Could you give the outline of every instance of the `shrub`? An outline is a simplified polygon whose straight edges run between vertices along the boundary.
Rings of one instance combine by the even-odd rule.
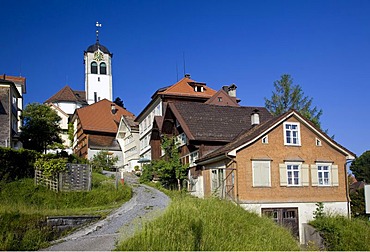
[[[326,248],[329,250],[342,251],[348,251],[357,250],[370,251],[370,226],[368,221],[364,221],[359,219],[349,219],[343,216],[335,216],[333,217],[324,217],[313,220],[310,224],[316,228],[324,239]]]
[[[9,148],[0,148],[0,180],[6,183],[19,179],[26,178],[32,178],[34,175],[34,164],[36,160],[40,154],[35,151],[29,150],[24,149],[16,150]]]

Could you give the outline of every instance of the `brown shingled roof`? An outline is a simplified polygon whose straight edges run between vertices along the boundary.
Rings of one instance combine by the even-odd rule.
[[[273,116],[263,107],[247,107],[221,106],[203,103],[185,102],[175,102],[168,105],[178,120],[190,140],[215,141],[229,142],[235,138],[241,131],[249,129],[252,127],[251,122],[251,114],[255,109],[259,109],[260,121],[263,122],[271,118]]]
[[[115,136],[94,135],[93,135],[89,135],[88,137],[89,143],[89,148],[97,149],[114,150],[121,150],[119,144],[115,138]]]
[[[94,131],[112,133],[116,133],[119,125],[121,116],[127,116],[134,117],[134,114],[119,106],[115,105],[116,111],[113,115],[111,107],[114,103],[104,98],[103,100],[85,107],[77,109],[75,113],[76,113],[79,118],[81,124],[84,131]]]
[[[67,85],[64,87],[59,91],[51,97],[45,101],[45,103],[62,102],[73,102],[86,103],[86,97],[85,91],[78,91],[73,90]]]
[[[268,120],[263,122],[261,120],[261,124],[257,125],[250,129],[240,133],[233,141],[199,159],[198,162],[201,162],[224,154],[234,150],[240,148],[248,143],[253,142],[256,138],[260,137],[265,133],[273,129],[282,123],[288,118],[292,116],[296,116],[299,120],[303,122],[310,127],[319,134],[323,136],[331,145],[338,149],[342,152],[355,157],[355,154],[339,144],[331,138],[310,121],[306,119],[298,112],[294,110],[291,110],[281,115],[273,117]]]

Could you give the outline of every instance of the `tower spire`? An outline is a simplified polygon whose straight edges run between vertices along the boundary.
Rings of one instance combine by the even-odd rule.
[[[102,24],[98,22],[96,22],[96,28],[97,26],[96,31],[96,43],[99,44],[99,28],[102,27]]]

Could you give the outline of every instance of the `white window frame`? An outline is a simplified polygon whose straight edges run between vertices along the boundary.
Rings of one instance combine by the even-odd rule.
[[[332,186],[331,175],[332,177],[332,167],[331,169],[332,163],[316,163],[317,171],[317,180],[318,186],[324,186],[322,187],[328,186]],[[327,179],[326,184],[324,180],[324,175],[327,174]],[[327,167],[327,170],[322,170],[323,167]],[[321,182],[320,179],[320,173],[322,177],[321,178]],[[321,169],[320,168],[321,166]]]
[[[286,167],[286,176],[287,185],[288,187],[301,186],[302,184],[302,163],[300,162],[287,162],[285,163]],[[294,171],[298,171],[298,176],[296,176],[294,175]],[[291,170],[293,169],[289,169],[289,167],[295,168],[293,167],[297,166],[297,169]],[[295,179],[298,179],[298,183],[295,183]],[[288,175],[292,172],[291,176]],[[290,180],[290,176],[291,178],[291,183]]]
[[[301,145],[300,128],[300,123],[294,122],[285,122],[284,124],[283,122],[284,140],[284,145],[295,146],[299,146]],[[287,129],[287,126],[296,126],[296,129]],[[290,138],[290,143],[288,140],[288,134]],[[293,136],[295,132],[297,136],[293,137]],[[294,139],[296,139],[296,143],[293,143]]]
[[[252,173],[253,183],[253,187],[271,187],[271,161],[269,160],[252,160]],[[254,170],[258,168],[260,169],[260,165],[262,165],[263,164],[268,164],[268,173],[267,175],[268,179],[268,183],[266,184],[262,184],[256,177],[256,173],[258,173]]]

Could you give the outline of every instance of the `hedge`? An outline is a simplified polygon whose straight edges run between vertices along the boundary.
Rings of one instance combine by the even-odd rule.
[[[40,155],[38,152],[31,150],[24,149],[16,150],[9,148],[4,148],[0,147],[0,182],[10,182],[18,179],[27,178],[34,178],[34,164],[36,160]]]

